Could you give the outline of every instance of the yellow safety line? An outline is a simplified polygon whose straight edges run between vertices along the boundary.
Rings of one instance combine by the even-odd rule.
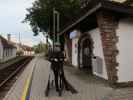
[[[28,79],[26,81],[23,92],[21,98],[21,100],[26,100],[26,98],[28,91],[30,83],[31,76],[31,74],[29,78],[28,76]]]
[[[35,65],[32,70],[32,72],[27,79],[25,83],[23,92],[20,100],[26,100],[27,99],[27,95],[29,91],[28,92],[30,85],[30,84],[32,77],[36,64]]]

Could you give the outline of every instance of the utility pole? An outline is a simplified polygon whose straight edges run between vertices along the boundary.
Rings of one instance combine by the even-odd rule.
[[[19,35],[19,44],[21,44],[20,36],[20,32]]]
[[[59,12],[56,11],[57,17],[57,41],[59,44],[60,40],[59,42],[59,37],[60,25],[60,16]]]
[[[54,11],[55,13],[55,8],[53,8],[53,50],[54,52],[55,40],[55,14]]]
[[[19,35],[19,50],[20,52],[21,41],[20,32]]]

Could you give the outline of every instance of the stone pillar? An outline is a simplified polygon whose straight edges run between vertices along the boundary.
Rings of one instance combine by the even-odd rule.
[[[65,43],[66,47],[65,48],[67,59],[70,65],[71,63],[72,65],[72,43],[70,42],[72,42],[70,38],[69,40],[69,36],[65,35],[64,34],[65,39]]]
[[[107,71],[108,79],[111,85],[115,84],[116,83],[118,79],[117,72],[117,66],[119,65],[117,61],[116,57],[119,51],[118,50],[116,45],[118,41],[118,38],[116,32],[117,24],[117,20],[116,22],[115,18],[111,12],[102,11],[98,13],[97,14],[97,19],[99,30],[100,28],[102,43],[103,47],[103,51],[105,60],[106,66]]]

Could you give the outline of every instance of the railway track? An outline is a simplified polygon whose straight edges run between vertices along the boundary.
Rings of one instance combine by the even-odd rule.
[[[20,60],[20,61],[15,63],[4,69],[0,70],[0,100],[2,100],[4,98],[6,94],[10,89],[14,83],[17,79],[17,78],[22,72],[26,65],[31,61],[33,57],[25,57],[24,59]]]

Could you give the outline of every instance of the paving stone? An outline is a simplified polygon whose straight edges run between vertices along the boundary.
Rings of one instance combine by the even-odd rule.
[[[12,88],[6,96],[4,100],[20,100],[23,90],[26,79],[27,81],[27,76],[31,73],[32,73],[33,66],[35,67],[34,71],[33,76],[31,87],[30,96],[30,100],[133,100],[133,88],[115,89],[115,90],[111,88],[106,84],[102,81],[97,79],[91,75],[87,74],[84,72],[75,68],[67,66],[64,67],[65,74],[66,78],[78,92],[77,94],[71,94],[70,92],[64,91],[62,97],[59,97],[57,93],[53,87],[50,91],[50,95],[47,97],[45,97],[45,91],[48,80],[49,73],[50,69],[50,62],[47,61],[42,57],[39,56],[32,60],[32,61],[28,66],[23,73],[18,79],[16,83],[14,84]]]
[[[36,66],[34,76],[32,83],[31,93],[30,96],[30,100],[98,100],[102,99],[102,98],[110,93],[111,93],[112,90],[113,89],[107,86],[102,82],[98,81],[94,79],[93,78],[93,77],[88,75],[88,76],[82,72],[74,68],[73,68],[66,66],[65,67],[65,74],[68,81],[78,90],[78,94],[72,94],[69,92],[65,91],[62,97],[58,97],[58,93],[53,89],[50,90],[50,94],[49,97],[45,97],[44,91],[45,91],[47,83],[50,67],[50,63],[47,61],[41,58],[38,58],[38,64],[36,64]]]

